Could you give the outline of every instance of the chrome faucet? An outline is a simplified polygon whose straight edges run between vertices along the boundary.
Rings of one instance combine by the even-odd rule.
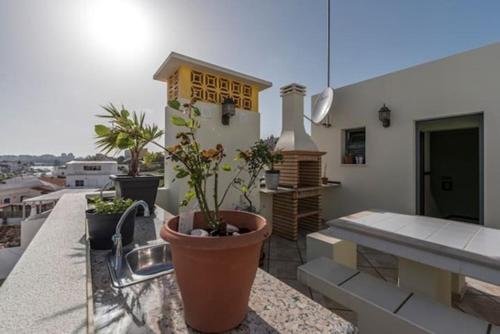
[[[113,245],[112,253],[113,259],[113,266],[116,271],[119,271],[122,261],[123,253],[123,249],[121,231],[122,226],[129,214],[133,212],[138,206],[142,206],[144,209],[144,216],[146,217],[150,215],[149,207],[147,203],[143,200],[139,200],[126,209],[124,213],[122,214],[116,227],[115,233],[112,237]]]
[[[103,192],[109,188],[109,186],[113,184],[115,182],[112,180],[108,182],[104,185],[104,186],[100,188],[99,192],[99,196],[102,201],[103,198]]]

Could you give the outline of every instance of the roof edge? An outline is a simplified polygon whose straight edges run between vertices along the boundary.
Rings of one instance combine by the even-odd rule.
[[[196,67],[203,68],[218,72],[224,73],[230,76],[243,79],[250,83],[258,86],[260,91],[272,87],[272,83],[268,81],[249,75],[233,70],[226,68],[194,58],[175,52],[171,52],[167,58],[163,62],[154,74],[152,79],[160,81],[166,82],[169,74],[165,75],[165,70],[166,72],[169,64],[175,61],[192,64]]]

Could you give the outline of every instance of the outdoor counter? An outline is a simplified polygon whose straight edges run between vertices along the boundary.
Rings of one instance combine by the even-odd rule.
[[[106,263],[107,251],[91,251],[92,286],[94,315],[93,324],[96,333],[195,333],[184,322],[182,301],[174,273],[121,289],[113,288]],[[250,310],[244,322],[230,333],[350,333],[354,331],[351,324],[272,276],[259,269],[252,289],[249,306]],[[163,223],[165,216],[170,214],[157,207],[154,218],[137,218],[135,243],[142,245],[150,243],[158,238],[158,232]]]

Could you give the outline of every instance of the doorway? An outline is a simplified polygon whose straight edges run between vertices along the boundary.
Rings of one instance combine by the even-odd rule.
[[[483,224],[483,118],[481,113],[467,116],[446,118],[417,122],[417,214],[433,217],[453,220],[476,224]]]

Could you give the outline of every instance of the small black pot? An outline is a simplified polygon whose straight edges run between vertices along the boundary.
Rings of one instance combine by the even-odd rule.
[[[88,226],[89,237],[91,248],[101,250],[111,249],[113,245],[112,236],[115,234],[116,226],[122,214],[119,213],[115,214],[96,214],[94,209],[90,209],[86,211],[86,215]],[[128,215],[123,224],[121,230],[122,241],[123,245],[129,244],[133,241],[134,237],[135,220],[136,210],[135,210]]]
[[[159,176],[141,176],[135,177],[124,175],[111,175],[110,179],[114,181],[117,196],[124,198],[135,200],[144,200],[148,204],[150,211],[153,211],[159,184],[160,178]]]

